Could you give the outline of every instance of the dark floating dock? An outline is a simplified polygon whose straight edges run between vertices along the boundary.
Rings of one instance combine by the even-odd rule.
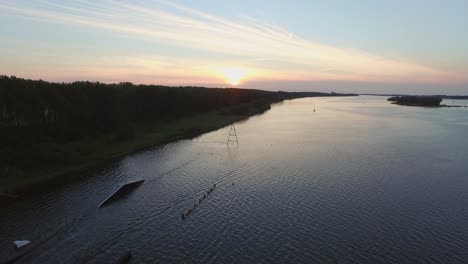
[[[129,262],[131,258],[132,255],[131,252],[127,252],[119,258],[116,263],[117,264],[125,264]]]
[[[202,197],[197,200],[192,206],[192,207],[185,209],[183,209],[181,216],[181,218],[182,220],[189,216],[194,210],[204,199],[208,197],[208,195],[212,193],[216,188],[216,184],[215,184],[209,188],[208,191],[206,191],[204,192]]]
[[[121,186],[105,199],[98,207],[99,208],[103,207],[116,200],[123,197],[123,196],[127,194],[134,189],[140,186],[144,181],[145,180],[141,180],[137,181],[131,182],[125,184]]]
[[[1,261],[0,259],[0,264],[13,264],[19,261],[24,256],[31,251],[31,250],[23,252],[19,253],[18,253],[6,260]]]
[[[18,198],[19,196],[6,193],[0,193],[0,197],[1,196],[9,198]]]
[[[8,259],[4,260],[0,260],[0,264],[13,264],[17,262],[27,254],[32,251],[35,247],[30,247],[32,246],[26,247],[26,246],[32,243],[28,240],[18,240],[13,242],[13,243],[16,253]],[[27,249],[23,249],[25,246]],[[1,256],[0,259],[2,258]]]

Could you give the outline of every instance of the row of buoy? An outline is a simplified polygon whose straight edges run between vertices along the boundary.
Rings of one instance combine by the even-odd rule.
[[[192,206],[191,208],[185,209],[183,211],[181,215],[181,219],[184,219],[189,216],[196,207],[210,194],[215,190],[216,186],[216,184],[215,184],[209,188],[209,190],[203,193],[203,197],[199,198]]]

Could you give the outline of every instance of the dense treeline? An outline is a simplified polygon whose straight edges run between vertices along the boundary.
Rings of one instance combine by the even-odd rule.
[[[112,156],[177,137],[194,135],[229,124],[219,119],[240,120],[237,116],[247,116],[267,110],[272,103],[287,99],[311,96],[329,96],[338,94],[272,92],[259,90],[243,89],[187,87],[172,87],[153,85],[134,85],[130,83],[106,84],[95,82],[54,83],[38,80],[29,80],[13,77],[0,76],[0,175],[12,178],[25,174],[36,174],[35,168],[48,170],[55,167],[73,166]],[[212,113],[216,111],[223,115],[230,115],[230,119],[226,116],[212,117],[203,124],[189,127],[183,124],[177,124],[177,131],[169,131],[166,124],[176,122],[181,119],[205,113]],[[144,139],[139,136],[154,133]]]
[[[182,117],[215,110],[228,106],[238,105],[255,101],[259,104],[267,104],[290,97],[299,96],[286,93],[277,93],[257,90],[237,89],[213,89],[194,87],[171,87],[151,85],[134,85],[130,83],[108,84],[89,82],[56,83],[28,80],[12,77],[1,76],[0,81],[0,123],[2,141],[7,144],[16,144],[29,140],[35,141],[44,137],[62,141],[66,141],[109,133],[124,137],[132,134],[132,126],[139,123],[161,121],[168,121]]]
[[[396,104],[402,105],[417,106],[440,106],[441,101],[442,103],[442,98],[439,96],[395,96],[387,99],[387,100],[395,103]]]

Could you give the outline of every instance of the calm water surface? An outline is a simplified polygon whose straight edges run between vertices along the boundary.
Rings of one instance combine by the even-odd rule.
[[[18,262],[27,263],[111,263],[127,250],[133,253],[131,263],[468,263],[468,108],[442,108],[438,109],[396,106],[386,102],[384,97],[359,97],[355,98],[312,98],[287,101],[276,105],[267,113],[236,124],[241,146],[227,148],[225,141],[230,128],[224,128],[190,140],[185,140],[129,156],[105,168],[92,172],[92,176],[63,187],[12,202],[0,201],[2,212],[0,216],[0,261],[13,255],[12,240],[31,239],[33,250]],[[97,205],[123,182],[146,179],[142,186],[124,198],[104,208],[96,209]],[[201,197],[206,190],[215,183],[219,186],[184,220],[179,219],[182,209],[190,206]]]

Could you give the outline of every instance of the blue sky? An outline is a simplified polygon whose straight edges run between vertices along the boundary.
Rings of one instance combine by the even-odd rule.
[[[197,6],[212,13],[235,20],[244,15],[270,22],[279,24],[297,34],[312,40],[337,46],[358,48],[389,56],[406,56],[417,59],[424,59],[435,64],[449,62],[448,65],[457,64],[466,68],[468,55],[467,49],[468,39],[466,32],[468,21],[466,14],[468,7],[468,1],[447,1],[421,0],[403,1],[399,0],[387,1],[364,0],[358,1],[345,0],[317,1],[312,0],[292,1],[288,2],[275,0],[243,1],[225,1],[221,4],[217,0],[205,1],[175,1],[184,5]],[[427,53],[432,53],[436,56],[428,58]],[[460,58],[460,54],[465,55],[464,60]]]
[[[48,0],[14,1],[0,0],[0,74],[55,81],[92,80],[108,82],[129,81],[137,83],[155,83],[173,85],[237,86],[242,87],[278,90],[326,90],[385,93],[390,92],[468,94],[468,33],[467,1],[297,1],[223,1],[215,0],[169,1],[165,0],[143,1],[90,1],[86,0],[70,1]]]

